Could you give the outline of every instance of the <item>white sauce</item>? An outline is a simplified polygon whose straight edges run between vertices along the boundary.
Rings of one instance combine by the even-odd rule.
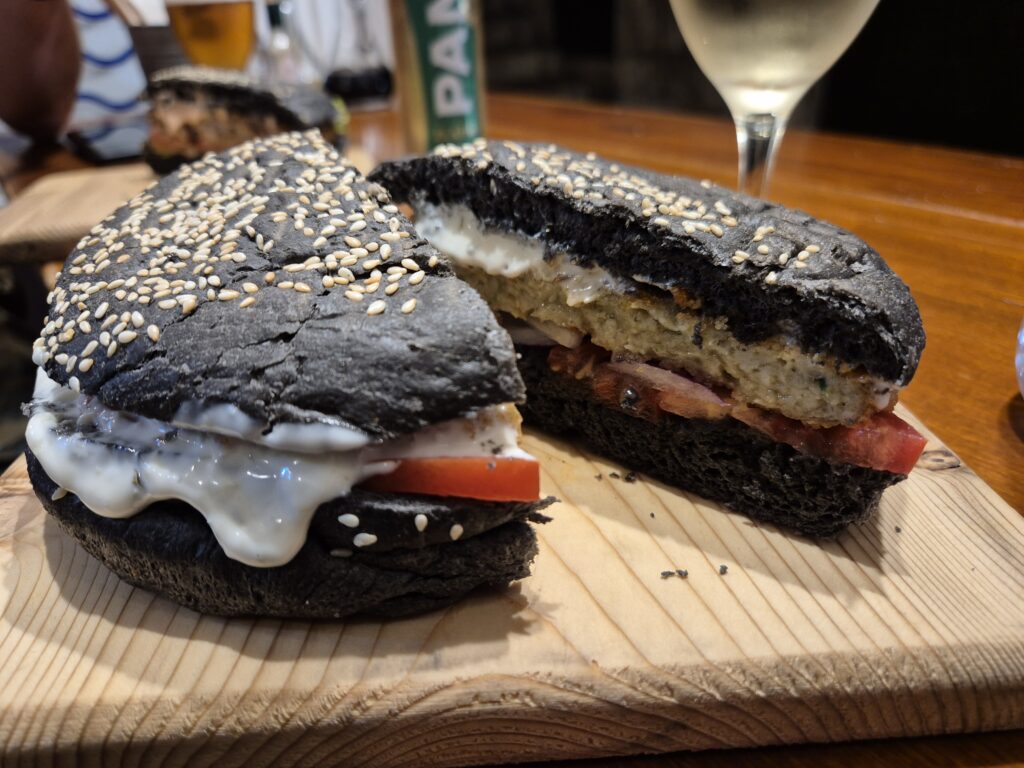
[[[368,445],[371,441],[366,434],[358,430],[338,424],[320,423],[277,423],[267,433],[265,426],[231,404],[204,405],[200,402],[192,401],[181,405],[170,422],[176,426],[233,437],[278,449],[312,453],[328,450],[350,450]]]
[[[33,412],[26,431],[27,443],[53,482],[77,495],[89,509],[102,516],[126,519],[159,499],[181,499],[202,513],[227,556],[254,567],[274,567],[289,562],[304,544],[313,513],[320,504],[348,493],[361,480],[393,470],[397,459],[418,457],[499,456],[529,457],[517,447],[518,428],[499,407],[485,409],[466,418],[433,425],[413,434],[370,447],[364,434],[357,446],[344,449],[329,446],[345,445],[346,436],[328,424],[321,430],[294,429],[279,444],[289,444],[288,449],[238,438],[252,435],[267,438],[241,411],[215,410],[211,416],[190,404],[187,421],[206,430],[191,429],[106,408],[94,398],[79,395],[51,381],[40,368],[37,376]]]
[[[545,245],[541,239],[485,229],[472,211],[464,205],[436,205],[423,202],[416,205],[416,227],[419,233],[434,246],[460,264],[476,267],[489,274],[512,278],[527,274],[546,281],[563,283],[567,295],[567,305],[572,306],[589,303],[606,293],[623,293],[629,289],[629,281],[615,276],[600,267],[582,267],[573,262],[569,254],[557,253],[545,260]]]

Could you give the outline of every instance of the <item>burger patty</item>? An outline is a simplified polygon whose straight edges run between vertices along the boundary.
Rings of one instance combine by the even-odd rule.
[[[729,333],[727,320],[720,318],[706,319],[694,312],[682,310],[673,300],[643,293],[629,294],[604,293],[588,302],[569,306],[566,284],[544,280],[529,274],[512,278],[488,274],[478,267],[456,266],[460,276],[472,285],[492,307],[524,320],[533,319],[575,329],[589,336],[595,344],[614,352],[623,352],[684,369],[691,374],[730,388],[736,401],[757,405],[812,425],[852,424],[889,405],[895,391],[890,385],[860,373],[847,371],[825,354],[808,354],[778,338],[754,344],[742,344]]]

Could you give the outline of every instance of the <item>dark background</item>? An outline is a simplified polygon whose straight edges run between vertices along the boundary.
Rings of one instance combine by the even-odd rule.
[[[1024,156],[1024,3],[1020,0],[977,0],[971,3],[917,0],[883,0],[848,51],[803,100],[791,125]],[[483,0],[488,86],[493,90],[536,93],[669,110],[728,116],[725,105],[689,55],[667,0]]]

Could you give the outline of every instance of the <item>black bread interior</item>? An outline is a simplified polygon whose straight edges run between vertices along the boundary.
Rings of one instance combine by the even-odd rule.
[[[527,521],[543,521],[537,510],[550,502],[535,504],[478,504],[474,511],[470,503],[456,502],[454,510],[446,510],[446,500],[412,497],[397,500],[388,511],[380,504],[384,497],[356,491],[350,497],[323,505],[317,512],[308,540],[293,561],[276,568],[253,568],[226,557],[201,515],[182,501],[157,502],[129,519],[113,519],[95,515],[70,493],[55,501],[51,498],[57,487],[29,451],[27,457],[29,476],[40,502],[70,536],[125,581],[165,596],[196,611],[227,616],[263,616],[297,618],[339,618],[355,614],[388,617],[408,615],[449,605],[478,587],[502,587],[527,576],[537,549],[535,534]],[[426,538],[406,537],[407,546],[375,551],[372,547],[346,556],[331,553],[345,542],[346,528],[337,522],[337,511],[373,512],[377,526],[415,530],[412,520],[417,511],[431,515],[430,529],[442,531],[444,543],[432,543]],[[466,523],[466,532],[455,542],[447,535],[454,518]],[[397,535],[380,536],[394,544]]]
[[[751,343],[780,335],[794,340],[804,351],[830,353],[840,361],[902,386],[911,380],[926,340],[917,307],[906,286],[871,247],[854,235],[800,211],[753,198],[704,182],[633,168],[555,146],[483,141],[464,147],[442,147],[437,154],[383,164],[370,175],[399,200],[465,204],[487,227],[544,239],[549,252],[569,251],[585,266],[595,264],[620,277],[668,290],[680,289],[700,302],[702,314],[728,318],[730,332],[743,343]],[[683,213],[673,213],[669,207],[645,208],[659,194],[663,200],[691,202]],[[796,257],[810,248],[803,260]]]
[[[522,347],[520,369],[528,389],[528,401],[521,409],[526,423],[562,438],[579,441],[590,449],[639,472],[717,502],[748,516],[819,538],[834,537],[851,524],[864,520],[876,509],[883,490],[906,477],[882,471],[831,462],[802,454],[787,445],[773,441],[735,419],[709,420],[688,419],[666,414],[661,424],[655,424],[594,401],[586,385],[570,377],[552,372],[547,363],[547,347]]]

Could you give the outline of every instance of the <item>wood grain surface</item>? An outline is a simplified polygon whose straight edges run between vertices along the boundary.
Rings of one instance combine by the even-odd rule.
[[[49,521],[32,494],[20,460],[0,481],[0,743],[5,760],[79,761],[124,765],[212,765],[443,766],[1024,728],[1024,521],[935,439],[910,479],[887,492],[879,515],[832,543],[819,544],[783,533],[652,481],[613,479],[617,467],[557,441],[528,434],[525,447],[542,461],[544,490],[563,499],[540,532],[541,546],[533,577],[504,592],[481,593],[448,610],[402,621],[317,623],[222,619],[200,615],[122,583]],[[663,578],[661,571],[686,567],[689,578]]]

